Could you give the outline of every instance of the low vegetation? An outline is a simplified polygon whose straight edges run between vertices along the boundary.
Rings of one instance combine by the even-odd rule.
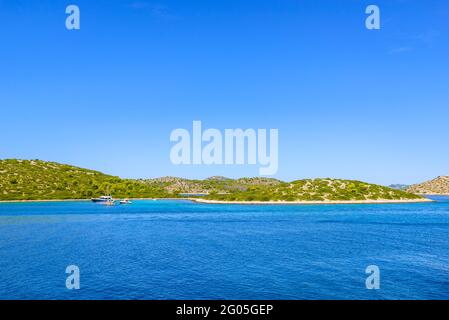
[[[258,185],[252,186],[244,191],[236,191],[226,194],[211,193],[207,198],[212,200],[235,201],[352,201],[375,200],[409,200],[422,198],[421,196],[390,188],[358,181],[325,178],[327,179],[311,179],[299,180],[289,183],[284,182],[276,185]]]
[[[159,186],[150,186],[134,180],[122,179],[95,171],[52,162],[46,162],[38,160],[19,160],[12,159],[8,160],[0,160],[0,200],[48,200],[71,199],[84,199],[100,196],[110,192],[114,197],[168,197],[168,192]]]
[[[251,178],[231,179],[223,177],[213,177],[203,180],[193,180],[171,177],[142,180],[123,179],[95,171],[57,163],[38,160],[22,160],[10,159],[0,161],[0,200],[45,200],[84,199],[109,194],[116,198],[168,198],[183,197],[187,195],[203,195],[205,199],[228,201],[333,201],[340,200],[344,201],[363,200],[393,200],[420,199],[421,196],[390,188],[358,181],[333,179],[309,179],[286,182],[269,178]]]

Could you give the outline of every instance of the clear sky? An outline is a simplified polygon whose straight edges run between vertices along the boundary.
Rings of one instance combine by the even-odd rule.
[[[93,0],[0,0],[0,158],[40,159],[72,164],[124,177],[143,178],[170,175],[200,178],[216,175],[235,176],[257,176],[259,166],[176,166],[170,163],[170,132],[177,128],[191,128],[193,120],[201,120],[205,128],[279,128],[279,169],[276,177],[287,180],[310,177],[331,177],[357,179],[381,184],[418,182],[449,173],[449,2],[445,0],[332,1],[328,0],[179,0],[173,1]],[[68,31],[65,27],[65,7],[76,3],[81,9],[81,31]],[[365,8],[370,4],[379,5],[381,12],[381,30],[366,30],[365,25]]]

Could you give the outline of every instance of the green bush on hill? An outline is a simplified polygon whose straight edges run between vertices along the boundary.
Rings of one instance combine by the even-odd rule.
[[[158,198],[179,197],[183,193],[202,193],[207,194],[205,199],[229,201],[307,201],[364,200],[421,199],[421,196],[390,188],[358,181],[324,178],[326,179],[307,179],[294,181],[289,183],[274,179],[264,178],[252,178],[230,179],[222,177],[214,177],[204,180],[191,180],[173,177],[144,180],[123,179],[95,171],[57,163],[38,160],[10,160],[0,160],[0,200],[43,200],[86,199],[103,195],[110,194],[116,198]]]
[[[83,199],[100,196],[109,193],[118,198],[127,197],[140,198],[165,197],[169,196],[168,192],[161,187],[155,186],[150,186],[134,180],[122,179],[95,171],[51,162],[46,162],[38,160],[19,160],[12,159],[8,160],[0,160],[0,200],[48,200],[71,199]]]
[[[390,188],[358,181],[326,178],[328,179],[307,179],[294,181],[290,183],[282,183],[275,185],[263,185],[250,188],[246,191],[235,191],[224,194],[211,194],[205,198],[212,200],[229,201],[342,201],[385,200],[404,200],[421,199],[421,196]]]

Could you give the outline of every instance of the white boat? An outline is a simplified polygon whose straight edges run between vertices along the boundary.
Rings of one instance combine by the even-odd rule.
[[[128,199],[123,199],[125,200],[121,200],[120,203],[121,204],[131,204],[132,202]]]
[[[94,202],[104,202],[113,201],[113,200],[112,196],[101,196],[97,198],[94,198],[90,199]]]
[[[109,206],[114,206],[115,205],[115,201],[111,199],[109,200],[105,202],[104,201],[104,205]]]

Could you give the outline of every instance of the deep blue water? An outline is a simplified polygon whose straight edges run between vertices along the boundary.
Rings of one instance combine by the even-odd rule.
[[[186,201],[135,201],[132,205],[111,207],[85,202],[0,204],[0,299],[449,299],[449,198],[439,197],[440,202],[416,204],[271,206],[213,205],[197,204]],[[373,264],[379,266],[381,274],[381,290],[366,290],[365,285],[365,267]],[[68,290],[65,286],[65,268],[72,264],[79,266],[81,273],[81,290]]]

